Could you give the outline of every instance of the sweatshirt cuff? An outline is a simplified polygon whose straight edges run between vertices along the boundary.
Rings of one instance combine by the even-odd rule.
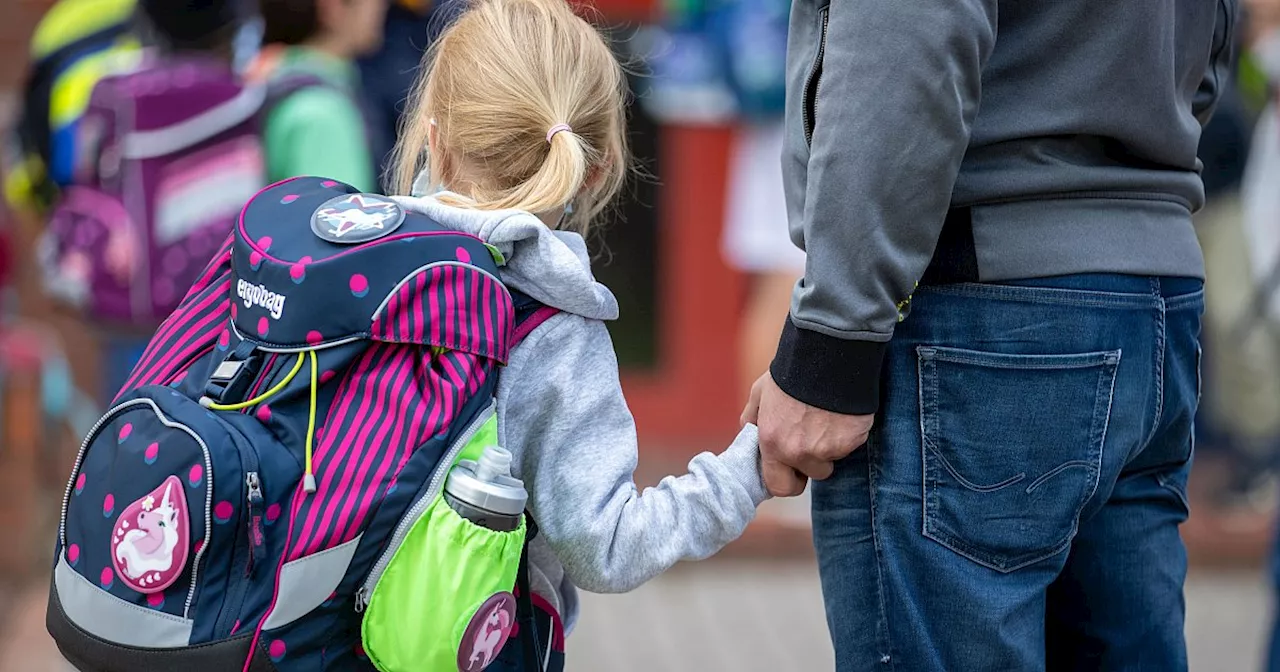
[[[730,446],[718,456],[722,464],[732,477],[749,495],[753,505],[757,507],[770,497],[762,478],[758,434],[758,430],[755,424],[746,424]]]
[[[842,339],[797,327],[792,319],[788,318],[770,372],[776,384],[788,395],[808,405],[841,414],[864,415],[874,414],[879,407],[880,374],[888,343],[882,342]]]

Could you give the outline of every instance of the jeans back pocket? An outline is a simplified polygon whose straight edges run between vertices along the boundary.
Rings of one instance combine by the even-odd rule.
[[[1000,572],[1010,572],[1061,553],[1076,533],[1080,511],[1096,490],[1120,351],[1062,355],[1001,354],[922,345],[917,349],[923,458],[924,535],[963,556]]]

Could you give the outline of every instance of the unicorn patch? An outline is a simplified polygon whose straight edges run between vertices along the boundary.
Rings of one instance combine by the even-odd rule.
[[[127,587],[144,594],[158,593],[173,584],[181,574],[187,562],[190,545],[190,527],[189,512],[181,479],[170,475],[160,487],[128,506],[117,520],[111,539],[112,561],[117,573]]]

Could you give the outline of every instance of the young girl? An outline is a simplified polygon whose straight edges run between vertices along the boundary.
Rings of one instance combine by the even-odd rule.
[[[688,475],[668,478],[641,494],[632,480],[637,461],[637,431],[619,383],[618,364],[604,321],[617,318],[618,304],[608,289],[594,281],[583,236],[623,183],[628,160],[624,132],[624,74],[602,37],[562,0],[479,0],[440,37],[428,58],[398,150],[396,168],[401,204],[452,228],[477,235],[505,255],[504,281],[514,289],[561,311],[536,328],[514,351],[501,377],[497,396],[500,442],[515,454],[513,470],[530,492],[529,509],[540,531],[529,548],[534,602],[547,614],[551,671],[563,667],[563,637],[577,618],[576,586],[594,592],[628,592],[680,561],[706,558],[740,535],[767,494],[760,478],[756,428],[748,425],[722,454],[700,454],[691,461]],[[494,670],[522,669],[520,643],[511,640]]]

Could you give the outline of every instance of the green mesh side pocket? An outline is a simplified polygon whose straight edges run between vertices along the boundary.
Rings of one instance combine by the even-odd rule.
[[[415,523],[371,593],[362,621],[362,643],[372,663],[382,672],[402,672],[445,671],[478,672],[492,663],[508,638],[516,617],[516,600],[510,592],[514,587],[526,532],[525,524],[511,532],[498,532],[475,525],[450,508],[442,496],[437,496],[422,517]]]

